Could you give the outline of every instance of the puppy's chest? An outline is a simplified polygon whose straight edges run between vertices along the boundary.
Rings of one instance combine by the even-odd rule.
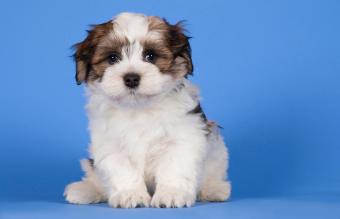
[[[148,111],[116,111],[104,114],[97,121],[100,128],[96,127],[94,131],[107,141],[117,147],[120,147],[134,149],[143,147],[144,148],[155,145],[168,141],[173,137],[173,131],[176,127],[181,125],[181,116],[170,111],[163,111]]]

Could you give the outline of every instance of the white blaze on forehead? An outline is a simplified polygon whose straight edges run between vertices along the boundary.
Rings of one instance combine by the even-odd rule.
[[[148,28],[149,26],[148,17],[142,14],[130,13],[122,13],[113,19],[114,31],[117,34],[125,37],[131,42],[133,42],[144,37],[148,34]]]

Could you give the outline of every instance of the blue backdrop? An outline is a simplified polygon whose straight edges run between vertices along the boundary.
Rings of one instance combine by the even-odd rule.
[[[209,118],[216,120],[224,127],[222,131],[230,150],[231,158],[230,178],[233,185],[232,201],[224,204],[201,204],[192,210],[165,210],[166,214],[190,215],[198,216],[203,212],[214,212],[219,215],[247,216],[247,206],[256,206],[263,203],[252,215],[264,218],[259,212],[271,212],[278,217],[273,208],[286,205],[285,211],[294,215],[294,205],[289,201],[282,203],[285,199],[300,200],[300,216],[313,209],[316,213],[308,216],[329,215],[340,219],[340,140],[340,2],[335,0],[319,1],[264,1],[221,1],[119,1],[62,0],[56,1],[1,1],[0,3],[0,64],[0,156],[0,209],[8,217],[19,211],[29,214],[29,209],[45,209],[47,217],[48,209],[62,209],[58,213],[65,211],[74,216],[85,215],[89,212],[112,216],[123,212],[107,208],[103,205],[82,207],[66,205],[62,197],[64,186],[71,181],[77,180],[82,176],[78,160],[87,156],[88,132],[84,106],[85,100],[82,86],[77,86],[74,80],[75,66],[70,56],[72,52],[70,46],[84,38],[89,25],[106,21],[119,12],[130,11],[165,17],[172,23],[184,19],[190,32],[195,70],[192,80],[200,86],[203,99],[202,104]],[[158,216],[164,214],[155,210],[142,209],[139,214],[146,217],[156,211]],[[126,215],[139,215],[137,210],[126,212]],[[312,204],[306,204],[302,201],[310,200]]]

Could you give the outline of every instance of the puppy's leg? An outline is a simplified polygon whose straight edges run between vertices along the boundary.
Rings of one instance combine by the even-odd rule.
[[[209,134],[208,139],[209,145],[207,157],[204,164],[204,168],[203,181],[199,194],[199,199],[203,201],[223,201],[227,200],[230,196],[231,191],[231,187],[230,182],[225,179],[227,179],[228,159],[228,152],[222,138],[218,132],[218,127],[213,123],[212,132]]]
[[[200,171],[202,167],[202,162],[205,152],[206,140],[204,134],[202,135],[190,136],[189,134],[190,139],[182,138],[183,139],[177,138],[177,144],[168,145],[165,151],[159,156],[159,163],[155,175],[156,189],[152,199],[151,204],[154,207],[189,207],[195,203],[197,193],[198,183],[200,176]]]
[[[105,184],[106,191],[108,195],[108,201],[109,205],[113,207],[130,208],[134,208],[140,206],[149,206],[150,200],[150,196],[147,191],[143,176],[143,168],[132,161],[126,154],[122,154],[116,153],[117,154],[112,154],[106,157],[96,164],[96,168],[99,172],[101,178]]]
[[[84,204],[97,203],[101,202],[106,201],[106,198],[104,194],[98,178],[94,172],[93,167],[87,159],[83,159],[82,161],[81,159],[81,164],[82,168],[85,173],[85,177],[80,181],[69,184],[65,189],[64,195],[66,200],[70,203],[77,204]]]

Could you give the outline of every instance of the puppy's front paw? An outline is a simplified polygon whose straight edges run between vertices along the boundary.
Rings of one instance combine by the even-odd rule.
[[[189,207],[191,206],[195,203],[196,195],[183,190],[172,187],[169,187],[163,186],[158,188],[157,188],[151,202],[151,206],[159,208],[164,208],[162,207],[171,208]]]
[[[116,208],[127,208],[144,207],[148,207],[150,204],[150,200],[151,200],[150,196],[146,190],[140,189],[132,189],[128,190],[125,190],[116,192],[110,196],[109,201],[109,205]]]

